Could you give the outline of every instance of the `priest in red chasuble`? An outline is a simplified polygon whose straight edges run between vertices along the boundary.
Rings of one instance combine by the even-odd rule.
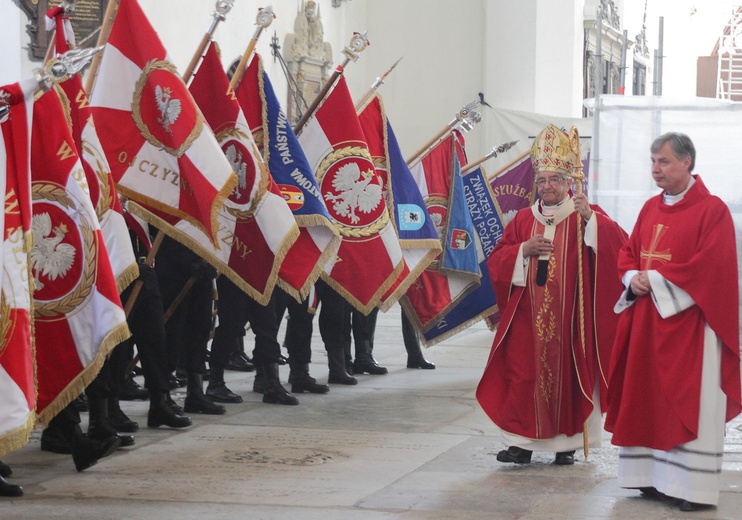
[[[733,220],[726,205],[709,191],[699,176],[691,173],[695,163],[695,147],[687,135],[669,132],[659,137],[651,146],[652,176],[662,193],[648,200],[641,211],[630,238],[619,254],[619,271],[626,289],[616,305],[616,311],[621,313],[611,361],[606,429],[613,432],[612,443],[620,446],[618,483],[622,487],[639,489],[644,495],[665,499],[673,497],[684,511],[713,506],[718,503],[725,423],[741,412],[740,382],[738,269]]]
[[[556,453],[555,464],[574,464],[574,451],[585,443],[584,428],[589,446],[598,446],[601,438],[601,412],[604,408],[610,351],[618,317],[613,312],[613,305],[621,293],[620,279],[616,270],[617,254],[627,237],[626,233],[598,207],[590,204],[585,194],[570,195],[573,171],[580,160],[571,149],[569,137],[557,127],[549,124],[537,137],[530,152],[539,199],[532,207],[520,210],[508,225],[488,261],[488,267],[502,315],[486,368],[477,389],[477,399],[486,413],[503,432],[507,448],[498,453],[497,461],[509,463],[529,463],[534,450]]]

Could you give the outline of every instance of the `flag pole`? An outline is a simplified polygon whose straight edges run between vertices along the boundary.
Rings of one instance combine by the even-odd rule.
[[[119,0],[109,0],[105,14],[103,24],[100,31],[96,47],[104,46],[107,42],[110,35],[111,30],[119,5]],[[85,91],[89,99],[92,95],[92,91],[95,82],[102,57],[102,53],[98,53],[94,58],[89,71],[85,86]]]
[[[462,175],[467,173],[486,161],[491,158],[495,158],[499,155],[505,152],[514,146],[518,141],[511,141],[513,142],[504,143],[497,147],[493,147],[489,153],[476,160],[469,163],[463,166],[461,170]]]
[[[584,356],[585,344],[585,320],[584,297],[583,252],[583,239],[582,220],[581,215],[577,212],[577,242],[578,264],[578,276],[579,330]],[[577,185],[576,190],[579,195],[583,192],[583,186],[584,176],[580,152],[580,140],[578,131],[576,127],[572,126],[569,137],[571,151],[576,155],[575,171],[571,177],[576,181]],[[583,450],[586,461],[588,458],[589,452],[588,424],[586,420],[583,426]]]
[[[436,136],[431,139],[410,157],[406,162],[409,167],[418,161],[429,151],[436,145],[446,138],[453,130],[459,127],[468,132],[473,128],[473,124],[477,123],[481,121],[481,114],[475,110],[479,105],[481,101],[477,100],[470,103],[465,106],[456,114],[454,119],[441,129]]]
[[[204,51],[211,40],[219,22],[224,21],[227,14],[233,6],[235,0],[217,0],[215,10],[210,13],[213,18],[209,28],[203,37],[197,49],[182,76],[183,81],[187,84],[200,60],[203,58]]]
[[[294,128],[294,133],[298,136],[301,131],[309,119],[316,111],[329,92],[335,85],[343,73],[345,68],[351,60],[354,62],[358,59],[359,55],[369,44],[367,37],[367,32],[359,33],[355,32],[352,37],[349,45],[344,48],[342,52],[345,57],[343,63],[336,68],[332,75],[324,85],[307,110]]]
[[[356,104],[355,108],[357,113],[360,113],[362,110],[370,100],[372,96],[376,91],[384,82],[387,76],[391,73],[401,60],[404,57],[400,57],[381,77],[377,77],[375,81],[366,93],[361,97],[359,102]]]
[[[253,53],[259,37],[262,32],[265,28],[269,27],[275,17],[272,6],[259,9],[256,19],[256,30],[248,44],[246,50],[243,54],[237,68],[234,73],[230,82],[230,89],[235,90],[239,84],[243,76],[249,60]]]

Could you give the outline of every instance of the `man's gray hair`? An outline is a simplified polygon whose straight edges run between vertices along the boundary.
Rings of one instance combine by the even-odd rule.
[[[665,143],[669,143],[672,150],[676,157],[681,161],[687,158],[692,159],[689,168],[689,172],[693,171],[695,164],[696,151],[693,143],[689,137],[685,134],[676,132],[668,132],[655,139],[650,148],[651,153],[657,153]]]

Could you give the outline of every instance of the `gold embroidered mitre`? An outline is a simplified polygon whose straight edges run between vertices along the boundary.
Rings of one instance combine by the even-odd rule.
[[[576,164],[576,156],[571,148],[569,136],[564,132],[552,124],[548,124],[537,136],[531,149],[531,159],[535,175],[542,171],[552,171],[564,174],[571,174]]]

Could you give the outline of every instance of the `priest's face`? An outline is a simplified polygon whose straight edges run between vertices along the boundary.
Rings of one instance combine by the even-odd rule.
[[[670,143],[666,142],[662,146],[657,152],[651,154],[652,168],[652,176],[657,186],[662,189],[670,195],[677,195],[686,189],[690,181],[691,175],[689,170],[691,161],[690,157],[681,160],[677,158],[672,149]]]
[[[551,206],[559,203],[567,197],[569,188],[569,181],[564,179],[561,173],[550,171],[541,171],[536,176],[535,181],[539,196],[542,200],[544,205]]]

